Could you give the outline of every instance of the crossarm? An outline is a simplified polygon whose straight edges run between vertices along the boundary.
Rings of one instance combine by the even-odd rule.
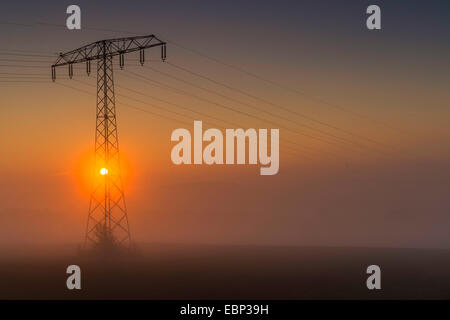
[[[137,51],[141,51],[141,63],[143,63],[143,50],[149,48],[161,46],[161,57],[163,61],[165,59],[166,43],[162,41],[152,34],[147,36],[140,36],[124,38],[111,39],[98,41],[68,52],[60,54],[56,61],[52,66],[52,70],[56,67],[61,66],[89,61],[113,56],[120,55]]]

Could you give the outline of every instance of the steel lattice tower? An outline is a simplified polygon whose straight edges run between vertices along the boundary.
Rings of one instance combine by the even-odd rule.
[[[56,67],[68,65],[70,79],[73,75],[73,63],[86,62],[86,71],[90,75],[91,67],[91,61],[97,61],[97,97],[95,143],[95,175],[93,179],[85,237],[85,245],[91,244],[98,245],[111,245],[124,244],[128,246],[131,242],[131,238],[122,180],[120,172],[118,135],[114,89],[113,64],[113,57],[118,55],[120,67],[124,67],[124,54],[140,50],[140,64],[144,64],[144,49],[161,45],[161,59],[165,61],[166,51],[166,43],[152,35],[147,36],[102,40],[60,55],[52,68],[52,80],[56,80]]]

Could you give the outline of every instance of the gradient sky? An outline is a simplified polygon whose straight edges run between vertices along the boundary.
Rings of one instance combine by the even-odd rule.
[[[166,1],[76,1],[82,11],[82,31],[70,31],[65,28],[65,9],[72,1],[16,1],[2,4],[0,19],[0,247],[32,242],[56,243],[81,241],[87,217],[90,161],[92,157],[95,123],[95,76],[86,77],[83,64],[75,67],[75,80],[67,80],[67,69],[59,69],[56,85],[49,80],[52,56],[100,39],[152,33],[167,41],[167,63],[158,62],[159,51],[149,52],[146,67],[138,67],[137,55],[126,56],[125,70],[115,69],[119,135],[131,231],[135,241],[312,245],[332,245],[407,247],[450,247],[449,223],[450,153],[450,61],[448,57],[450,46],[450,2],[442,1]],[[260,176],[258,166],[175,166],[170,162],[171,131],[201,119],[207,127],[231,128],[229,121],[245,128],[280,128],[280,172],[274,176]],[[377,3],[382,9],[382,31],[370,31],[365,28],[366,6]],[[243,94],[182,71],[176,65],[247,93]],[[265,119],[260,120],[227,110],[207,101],[213,101]],[[187,96],[146,80],[139,80],[134,74],[191,93]],[[132,109],[129,105],[157,113],[162,117]],[[175,105],[195,110],[203,116],[181,109]],[[275,118],[248,106],[280,116]],[[237,69],[260,75],[259,79]],[[58,84],[70,85],[79,91]]]

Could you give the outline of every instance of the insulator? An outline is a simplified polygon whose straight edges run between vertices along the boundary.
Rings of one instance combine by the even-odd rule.
[[[91,71],[91,62],[92,61],[88,60],[86,62],[86,71],[88,76],[90,75]]]
[[[140,49],[140,64],[143,65],[145,60],[144,49]]]
[[[166,57],[166,44],[164,43],[161,47],[161,57],[162,61],[165,61]]]
[[[71,62],[69,65],[69,78],[72,79],[73,75],[73,65]]]
[[[56,71],[55,66],[53,66],[51,67],[52,75],[52,81],[55,82],[56,76]]]
[[[121,69],[123,69],[124,65],[124,55],[125,54],[121,53],[119,55],[119,64]]]

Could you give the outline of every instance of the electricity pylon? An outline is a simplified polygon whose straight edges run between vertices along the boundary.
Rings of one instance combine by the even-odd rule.
[[[86,62],[86,73],[89,75],[91,70],[91,61],[97,61],[97,98],[95,144],[95,174],[93,179],[85,237],[85,245],[124,245],[129,246],[131,239],[130,231],[122,181],[120,172],[118,134],[116,118],[113,72],[113,56],[119,56],[119,63],[121,70],[124,65],[124,54],[140,51],[140,64],[144,65],[145,55],[145,49],[160,46],[161,50],[161,58],[164,62],[166,55],[166,43],[162,41],[153,35],[101,40],[71,51],[60,54],[55,64],[51,66],[53,82],[56,78],[56,67],[68,65],[69,77],[73,78],[73,64]]]

